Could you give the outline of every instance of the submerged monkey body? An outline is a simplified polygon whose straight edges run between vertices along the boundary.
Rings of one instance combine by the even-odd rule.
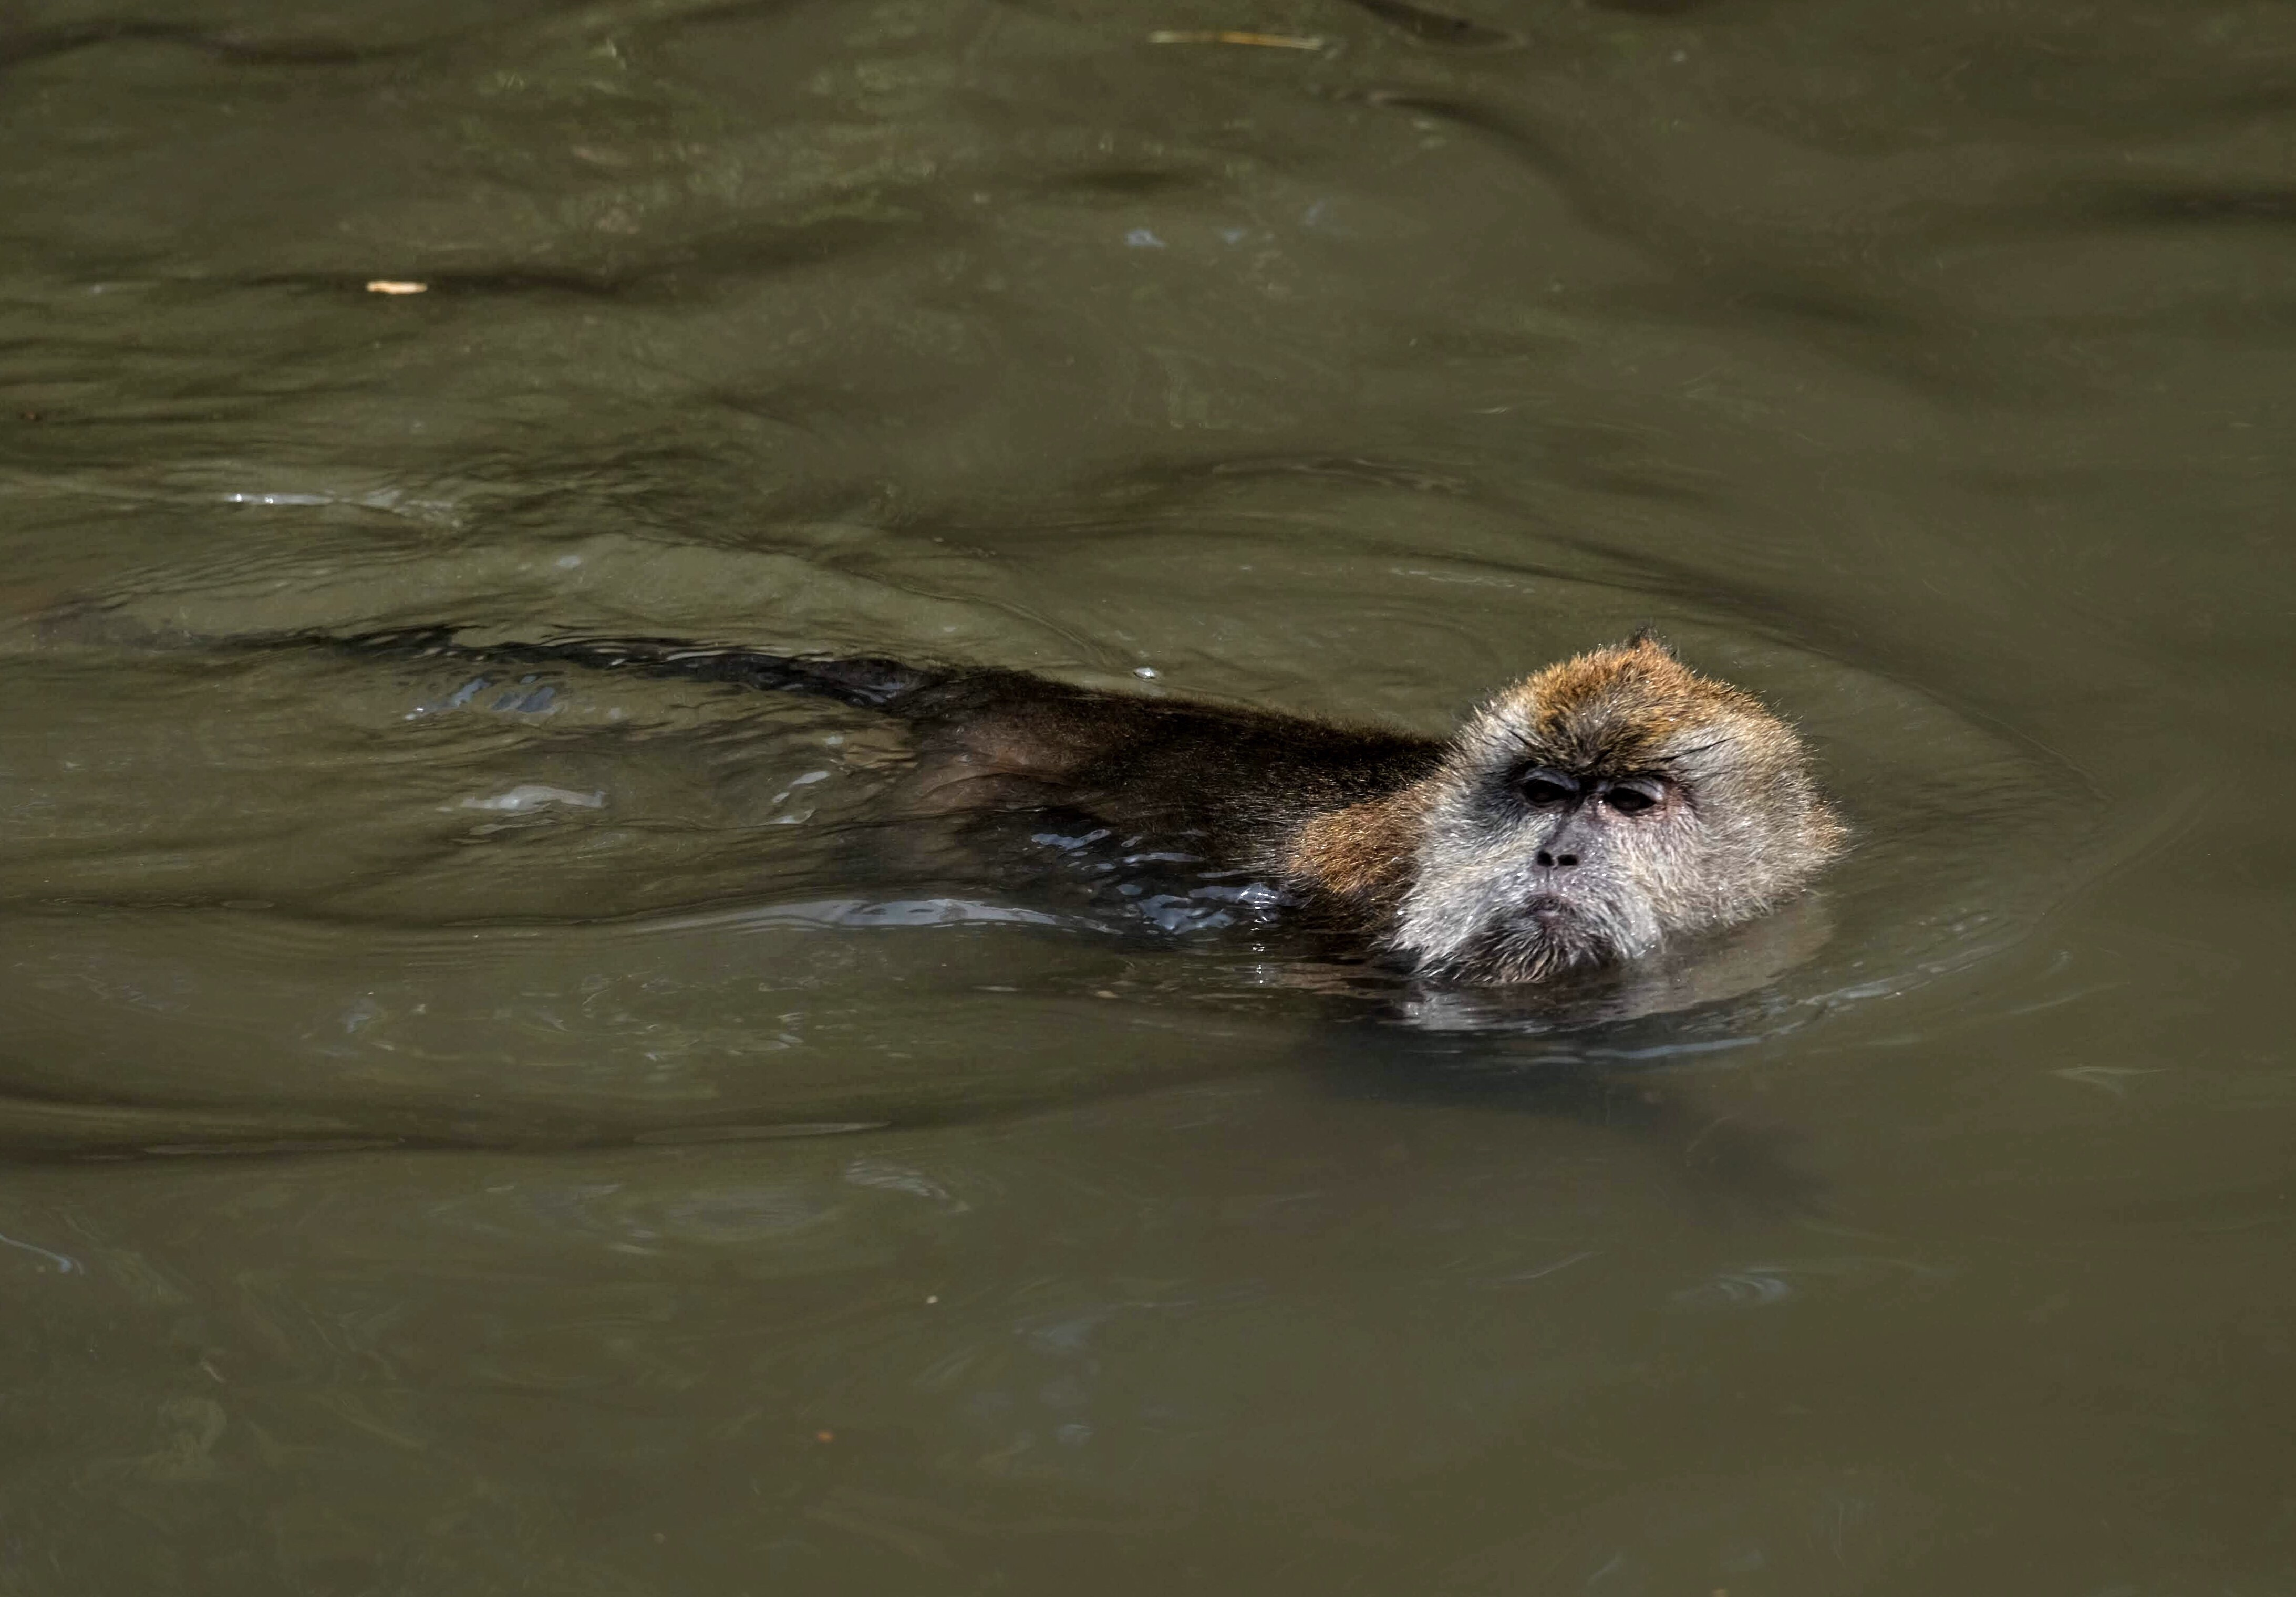
[[[1669,938],[1747,921],[1799,892],[1843,846],[1845,831],[1812,778],[1800,738],[1750,694],[1694,673],[1649,636],[1554,665],[1491,698],[1446,740],[1203,701],[1101,692],[1004,668],[929,668],[882,659],[807,659],[646,640],[466,645],[432,631],[323,641],[364,651],[614,668],[826,697],[888,715],[908,725],[914,758],[898,799],[903,814],[922,820],[1061,811],[1142,838],[1170,839],[1209,867],[1264,877],[1307,919],[1432,978],[1472,984],[1524,982],[1644,956]]]

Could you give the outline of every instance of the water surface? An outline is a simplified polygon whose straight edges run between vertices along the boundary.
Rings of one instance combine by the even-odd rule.
[[[529,4],[117,8],[51,0],[0,20],[0,1269],[10,1294],[0,1573],[24,1592],[1365,1592],[2264,1593],[2296,1588],[2286,1047],[2288,512],[2296,391],[2295,15],[2281,5],[1298,4]],[[1649,623],[1804,726],[1859,846],[1753,977],[1593,1025],[1332,980],[1215,900],[1044,897],[858,863],[896,739],[857,711],[695,684],[215,647],[247,635],[444,622],[498,637],[623,632],[988,663],[1436,730],[1505,677]]]

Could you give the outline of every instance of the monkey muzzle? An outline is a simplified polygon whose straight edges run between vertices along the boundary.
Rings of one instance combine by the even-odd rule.
[[[1486,921],[1482,930],[1446,958],[1434,962],[1430,973],[1473,985],[1543,981],[1570,970],[1611,962],[1622,951],[1606,928],[1603,916],[1566,894],[1541,891],[1521,897]]]
[[[1534,895],[1525,901],[1513,922],[1517,929],[1529,930],[1553,930],[1571,920],[1578,912],[1566,897],[1559,894],[1544,893]]]
[[[1426,870],[1406,903],[1398,949],[1415,956],[1417,971],[1429,979],[1479,985],[1536,982],[1633,958],[1657,944],[1658,930],[1625,875],[1601,859],[1574,859],[1568,868],[1557,868],[1526,848],[1441,864],[1442,868]],[[1540,839],[1539,848],[1551,850],[1551,841]]]

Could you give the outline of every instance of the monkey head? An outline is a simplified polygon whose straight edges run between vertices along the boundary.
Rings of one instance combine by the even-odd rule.
[[[1732,924],[1760,914],[1800,889],[1846,844],[1845,828],[1814,782],[1801,740],[1750,694],[1693,672],[1655,639],[1643,634],[1626,645],[1583,654],[1530,676],[1482,706],[1455,734],[1438,773],[1410,790],[1411,873],[1398,887],[1388,945],[1427,976],[1475,984],[1539,981],[1569,970],[1641,957],[1671,936]]]

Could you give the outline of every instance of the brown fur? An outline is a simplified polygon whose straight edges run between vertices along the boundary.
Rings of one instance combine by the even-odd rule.
[[[1544,752],[1614,774],[1650,763],[1669,739],[1686,726],[1726,718],[1742,719],[1759,740],[1773,745],[1792,734],[1742,690],[1694,673],[1653,639],[1644,635],[1624,646],[1591,651],[1551,666],[1495,697],[1491,711],[1521,718]]]
[[[1366,905],[1390,904],[1409,882],[1423,797],[1417,783],[1389,797],[1313,815],[1299,825],[1276,861],[1276,868],[1287,877],[1341,898]]]

